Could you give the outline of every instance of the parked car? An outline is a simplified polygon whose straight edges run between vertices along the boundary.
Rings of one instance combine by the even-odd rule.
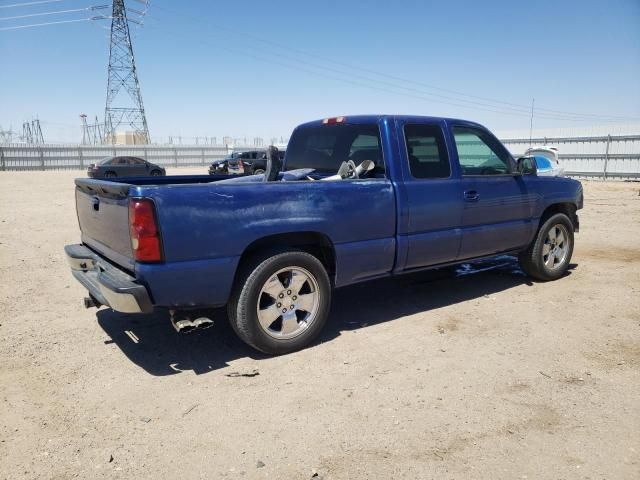
[[[235,157],[239,156],[241,152],[235,152],[226,156],[222,159],[216,160],[213,161],[209,168],[209,174],[211,175],[220,174],[224,174],[228,173],[228,162]]]
[[[281,354],[308,346],[323,328],[330,311],[332,289],[372,279],[446,266],[499,255],[517,255],[523,272],[540,281],[560,279],[568,269],[579,224],[577,210],[584,206],[581,182],[565,177],[537,177],[535,163],[526,158],[516,162],[499,140],[481,125],[464,120],[410,116],[358,116],[330,118],[303,124],[293,132],[281,172],[212,180],[210,176],[170,178],[117,180],[76,179],[77,214],[83,243],[65,247],[74,277],[90,291],[84,306],[107,306],[119,312],[134,313],[166,309],[179,332],[211,324],[207,309],[226,305],[230,324],[243,341],[263,352]]]
[[[161,176],[166,175],[166,170],[161,166],[148,162],[141,158],[126,156],[119,156],[115,157],[108,157],[101,160],[95,164],[91,164],[88,168],[87,173],[90,178],[97,178],[127,177],[134,176]]]
[[[258,159],[259,156],[265,152],[257,150],[247,151],[237,152],[229,159],[227,167],[230,174],[241,174],[245,173],[245,164],[251,164]]]
[[[248,151],[236,152],[233,157],[228,160],[228,172],[234,174],[265,174],[267,161],[266,154],[266,150],[252,150]],[[281,160],[283,160],[286,152],[282,150],[278,152]]]
[[[255,159],[243,160],[244,168],[244,173],[249,174],[262,174],[266,172],[267,166],[267,154],[266,150],[264,151],[260,151]],[[278,150],[278,155],[282,163],[284,161],[286,150]]]
[[[560,166],[558,154],[558,149],[555,147],[544,147],[535,147],[527,149],[524,156],[530,156],[534,158],[538,168],[538,175],[543,176],[564,176],[564,168]]]
[[[209,175],[222,174],[226,173],[228,172],[227,167],[227,161],[226,156],[224,159],[214,160],[211,164],[209,168]]]
[[[530,159],[535,163],[538,176],[564,176],[564,168],[560,167],[558,164],[554,164],[552,160],[547,157],[538,155],[528,155],[522,158]]]

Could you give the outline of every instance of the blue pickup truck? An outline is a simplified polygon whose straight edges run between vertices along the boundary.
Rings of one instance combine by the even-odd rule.
[[[76,179],[76,203],[82,243],[65,247],[74,277],[90,291],[84,306],[97,307],[104,305],[121,312],[136,313],[167,309],[177,330],[206,326],[211,320],[201,312],[226,305],[231,326],[243,341],[264,353],[279,354],[306,347],[323,328],[329,314],[332,289],[372,279],[450,265],[496,255],[517,255],[524,272],[541,282],[561,278],[569,266],[578,227],[577,210],[583,207],[582,184],[569,178],[538,176],[530,157],[516,160],[484,126],[464,120],[415,116],[370,115],[329,118],[299,125],[293,132],[282,164],[269,163],[266,174],[233,177],[219,175],[118,178],[108,180]]]

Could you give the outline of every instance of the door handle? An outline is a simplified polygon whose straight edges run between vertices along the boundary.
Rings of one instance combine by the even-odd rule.
[[[474,190],[464,191],[464,200],[468,202],[476,202],[479,200],[480,196],[478,192]]]

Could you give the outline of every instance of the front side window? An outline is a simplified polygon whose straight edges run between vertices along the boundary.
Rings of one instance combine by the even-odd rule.
[[[301,128],[295,131],[287,147],[286,170],[305,168],[310,168],[322,173],[336,173],[343,161],[352,160],[357,165],[366,160],[372,160],[376,166],[373,174],[384,174],[384,164],[381,147],[379,130],[377,125],[336,124]]]
[[[454,126],[453,131],[460,164],[463,175],[501,175],[510,174],[510,163],[508,155],[496,144],[495,140],[486,133],[478,129],[466,127],[458,127]]]
[[[444,138],[441,128],[435,125],[414,124],[416,125],[406,125],[404,129],[405,136],[405,140],[411,175],[415,178],[448,178],[451,174],[450,164],[445,145]]]

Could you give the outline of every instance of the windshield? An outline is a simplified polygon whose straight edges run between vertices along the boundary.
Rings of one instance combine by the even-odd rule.
[[[286,170],[309,168],[325,173],[335,173],[343,161],[352,160],[358,165],[365,160],[372,160],[376,166],[376,173],[384,173],[384,165],[380,143],[380,135],[377,125],[359,125],[339,124],[337,125],[322,125],[297,129],[294,133],[287,148],[286,165]]]

